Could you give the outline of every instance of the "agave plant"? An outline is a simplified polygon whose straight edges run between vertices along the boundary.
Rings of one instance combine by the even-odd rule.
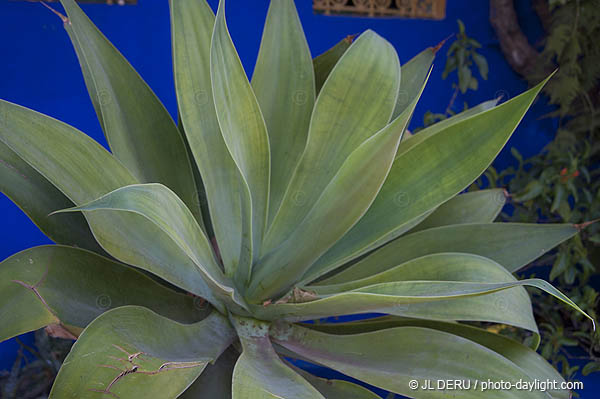
[[[174,71],[180,119],[178,126],[142,79],[72,0],[61,0],[68,16],[60,15],[77,53],[88,89],[111,152],[69,125],[14,104],[0,101],[0,187],[57,245],[33,247],[6,259],[0,266],[0,338],[4,339],[47,326],[77,340],[59,372],[50,398],[376,398],[372,392],[353,382],[321,379],[297,367],[299,359],[322,365],[382,389],[416,398],[442,398],[447,391],[419,389],[424,380],[565,381],[534,351],[540,339],[525,285],[542,289],[579,311],[578,306],[541,279],[517,280],[512,273],[576,233],[581,226],[565,224],[513,224],[493,222],[506,200],[501,189],[459,194],[484,171],[509,138],[545,82],[500,105],[492,100],[404,139],[403,135],[429,74],[437,48],[428,48],[401,67],[394,47],[371,30],[345,40],[313,60],[292,0],[272,0],[252,81],[248,80],[226,27],[224,0],[215,14],[204,0],[171,0]],[[569,391],[559,384],[547,392],[512,390],[501,391],[457,390],[454,397],[533,398],[569,398]],[[529,339],[521,343],[464,321],[504,324],[529,332]],[[359,321],[333,322],[325,317],[370,313],[372,317]]]

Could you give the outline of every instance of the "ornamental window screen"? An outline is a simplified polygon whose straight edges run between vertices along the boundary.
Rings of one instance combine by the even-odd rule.
[[[76,0],[77,3],[90,3],[114,5],[136,5],[138,2],[138,0]],[[33,2],[39,2],[43,1],[49,3],[58,2],[58,0],[28,0],[26,1]]]
[[[445,18],[446,0],[313,0],[313,10],[319,13],[323,13],[327,15],[338,14],[375,17],[399,17],[410,18],[441,19]]]

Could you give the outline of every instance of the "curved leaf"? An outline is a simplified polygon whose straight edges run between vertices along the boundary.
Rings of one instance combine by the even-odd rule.
[[[70,19],[64,24],[76,51],[92,101],[110,147],[115,156],[142,182],[161,183],[167,185],[177,193],[193,212],[195,217],[201,219],[197,192],[191,166],[185,146],[174,122],[166,109],[149,87],[125,58],[96,27],[73,0],[60,0]]]
[[[293,0],[277,0],[271,2],[265,24],[261,45],[252,79],[252,85],[264,117],[269,134],[271,157],[271,181],[269,207],[269,219],[273,218],[274,212],[278,209],[289,181],[306,144],[310,120],[315,99],[315,81],[311,56]]]
[[[192,297],[177,293],[135,270],[86,250],[70,247],[53,245],[36,247],[25,250],[6,259],[0,265],[0,292],[3,299],[0,303],[0,314],[3,322],[0,326],[0,341],[51,324],[60,324],[76,335],[95,318],[107,310],[124,305],[136,305],[143,306],[171,319],[186,323],[198,321],[205,315],[208,306],[202,306],[202,302]]]
[[[232,399],[232,386],[233,370],[236,362],[239,357],[239,353],[231,345],[216,361],[214,364],[209,364],[195,382],[178,398],[183,399]]]
[[[321,284],[335,284],[359,279],[378,273],[415,258],[430,254],[442,252],[457,252],[477,254],[493,260],[505,267],[509,271],[514,272],[577,233],[577,228],[569,224],[529,224],[507,223],[490,223],[488,224],[469,224],[444,226],[425,230],[404,236],[380,248],[358,262],[337,274],[318,283]]]
[[[284,304],[280,305],[275,304],[270,307],[282,306],[278,310],[282,310],[281,316],[294,315],[304,312],[310,314],[305,319],[320,317],[310,313],[311,309],[318,312],[326,307],[332,309],[331,314],[350,314],[351,301],[358,298],[370,303],[371,309],[362,304],[363,311],[374,311],[383,313],[408,315],[414,303],[421,303],[452,299],[463,299],[469,297],[495,293],[508,289],[521,286],[534,287],[544,291],[565,303],[588,318],[595,325],[595,321],[566,296],[544,280],[532,278],[519,281],[512,281],[499,283],[491,282],[435,281],[399,281],[380,283],[362,287],[344,293],[327,295],[321,295],[319,299],[301,304],[289,304],[297,306],[291,309]],[[506,322],[510,324],[537,331],[535,324],[527,326]],[[509,295],[502,297],[506,301],[512,299],[517,295],[513,290]],[[397,305],[410,305],[406,307],[400,306],[400,314]],[[518,310],[524,314],[524,307]],[[287,307],[291,313],[285,312]],[[510,314],[510,310],[506,310],[506,314]],[[343,306],[343,300],[348,300]],[[344,307],[347,312],[343,313]],[[460,311],[465,312],[465,308]]]
[[[390,119],[394,107],[400,80],[399,61],[393,46],[372,31],[367,31],[356,40],[336,65],[317,98],[311,119],[307,143],[299,163],[295,170],[278,211],[272,222],[265,239],[263,254],[267,254],[288,238],[291,233],[304,219],[319,199],[348,157],[355,150],[367,139],[386,126]]]
[[[270,331],[274,341],[288,349],[338,371],[376,386],[397,393],[419,398],[443,398],[448,396],[447,390],[410,390],[408,381],[417,380],[420,386],[427,380],[445,380],[496,381],[501,380],[515,382],[520,380],[531,381],[527,373],[514,363],[492,350],[462,337],[437,330],[419,327],[401,327],[359,334],[345,335],[331,335],[288,324],[280,324]],[[538,391],[464,389],[451,391],[456,398],[547,398],[546,393]]]
[[[267,221],[268,211],[270,172],[270,156],[269,139],[263,117],[258,103],[233,44],[225,22],[225,0],[220,0],[212,38],[210,72],[216,113],[224,140],[243,178],[245,189],[242,187],[242,253],[235,273],[240,283],[245,284],[250,277],[252,262],[258,258]]]
[[[243,351],[234,368],[232,395],[233,399],[273,399],[278,398],[287,399],[306,398],[325,399],[315,388],[289,367],[283,363],[273,348],[269,339],[269,324],[254,320],[233,317],[233,319],[242,345]]]
[[[134,397],[150,397],[173,398],[179,396],[196,378],[209,362],[213,362],[232,342],[235,335],[226,318],[215,312],[199,323],[184,325],[164,318],[147,309],[133,306],[126,306],[106,312],[91,323],[78,339],[65,360],[58,374],[50,395],[51,399],[75,398],[82,399],[109,396],[125,398]]]
[[[138,258],[163,259],[171,267],[163,266],[163,270],[168,270],[174,283],[206,299],[222,309],[221,300],[230,303],[244,303],[235,294],[232,283],[224,276],[218,266],[207,238],[187,207],[171,190],[161,184],[142,184],[123,187],[82,206],[60,211],[65,212],[84,211],[85,213],[96,212],[100,215],[111,215],[115,213],[128,213],[137,217],[129,218],[127,225],[115,224],[110,229],[98,228],[92,224],[92,229],[106,248],[118,242],[118,247],[111,248],[109,252],[118,258],[138,264]],[[162,236],[166,239],[156,239]]]
[[[40,229],[44,234],[57,243],[85,248],[101,254],[105,253],[98,244],[91,233],[85,219],[82,215],[66,215],[48,216],[53,211],[74,206],[71,201],[39,173],[25,162],[14,152],[0,140],[0,191],[15,203]]]
[[[467,296],[454,295],[455,291],[438,291],[435,296],[433,290],[442,286],[440,282],[431,283],[432,296],[428,296],[429,282],[424,282],[417,288],[422,288],[421,295],[403,296],[400,290],[407,287],[391,286],[375,287],[371,293],[365,288],[365,292],[353,291],[329,296],[308,302],[300,303],[277,303],[264,306],[254,306],[252,310],[256,317],[275,320],[285,320],[293,322],[335,316],[369,313],[382,313],[399,316],[450,321],[483,321],[510,325],[529,330],[537,334],[537,328],[531,308],[531,300],[521,288],[508,288],[508,290],[481,295],[486,288],[479,287],[481,291],[474,295],[473,287]],[[454,286],[455,289],[466,288]],[[388,287],[388,292],[382,289]],[[381,292],[376,291],[381,287]]]
[[[383,184],[392,164],[396,150],[416,104],[416,99],[399,117],[379,132],[368,139],[354,151],[349,156],[300,225],[280,247],[264,257],[258,265],[248,292],[248,298],[265,299],[283,294],[293,284],[300,279],[314,261],[329,248],[353,226],[368,209]],[[363,173],[368,169],[370,173]]]
[[[412,259],[382,272],[359,279],[339,284],[309,286],[305,288],[320,295],[327,295],[354,290],[376,284],[399,281],[443,281],[466,282],[509,282],[516,281],[515,277],[502,266],[492,260],[482,256],[464,253],[437,253]]]
[[[456,195],[474,181],[489,165],[509,139],[536,96],[549,78],[520,95],[494,108],[460,121],[422,139],[416,139],[418,143],[414,145],[401,145],[389,175],[376,200],[365,215],[344,238],[328,251],[314,268],[311,274],[315,278],[360,255],[384,238],[394,239],[393,233],[408,222],[430,211]],[[421,135],[422,132],[405,141],[408,143]]]
[[[0,113],[3,117],[0,132],[0,139],[25,162],[37,171],[62,192],[69,199],[77,205],[83,204],[119,187],[137,182],[127,169],[99,144],[83,133],[68,125],[29,109],[4,101],[0,99]]]
[[[463,337],[493,350],[515,364],[533,380],[545,381],[549,380],[560,382],[564,381],[563,377],[540,355],[533,350],[508,337],[490,332],[479,328],[458,323],[451,323],[436,321],[400,318],[392,316],[388,316],[349,323],[340,323],[305,325],[306,327],[330,334],[355,334],[369,332],[398,327],[411,326],[428,328],[446,332]],[[557,399],[570,399],[570,393],[566,390],[549,390],[550,396]]]
[[[462,224],[485,223],[492,223],[501,211],[506,202],[506,195],[504,189],[487,189],[464,193],[453,198],[441,205],[429,216],[410,231],[411,234],[419,231],[441,226]]]
[[[210,66],[210,49],[215,17],[207,1],[186,0],[170,1],[175,84],[179,110],[186,136],[203,180],[214,233],[227,275],[232,276],[240,255],[242,225],[240,203],[241,177],[222,136],[216,114],[211,83]]]

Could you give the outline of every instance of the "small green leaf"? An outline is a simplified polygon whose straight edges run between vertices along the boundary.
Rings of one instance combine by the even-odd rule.
[[[541,181],[537,180],[532,180],[534,181],[529,182],[525,188],[517,194],[513,195],[512,200],[516,202],[525,202],[536,198],[541,195],[544,191],[546,187]]]
[[[487,61],[485,57],[480,54],[473,52],[472,56],[473,60],[477,66],[480,74],[484,80],[487,80],[488,76],[489,69]]]
[[[585,365],[582,371],[582,375],[586,376],[592,373],[596,372],[600,372],[600,361],[596,361],[594,362],[590,362]]]
[[[564,186],[561,184],[556,184],[555,188],[554,197],[551,208],[550,212],[555,212],[559,209],[561,204],[565,199],[565,194],[566,194]]]
[[[558,276],[564,273],[567,268],[569,264],[569,257],[567,251],[560,251],[556,260],[554,263],[549,276],[550,280],[551,281],[555,280]]]

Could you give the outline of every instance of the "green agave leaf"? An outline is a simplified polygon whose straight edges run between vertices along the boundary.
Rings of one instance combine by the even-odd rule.
[[[53,324],[60,324],[76,335],[95,318],[107,310],[124,305],[136,305],[143,306],[171,319],[190,324],[201,319],[206,315],[207,306],[203,306],[197,298],[174,292],[141,273],[131,268],[86,250],[71,247],[52,245],[31,248],[13,255],[0,263],[0,316],[3,322],[0,326],[0,341]]]
[[[343,39],[330,49],[313,59],[313,64],[315,80],[316,92],[318,94],[333,69],[339,60],[348,49],[354,40],[355,35],[349,35]]]
[[[269,219],[272,219],[282,200],[287,185],[305,147],[315,98],[315,79],[310,51],[293,0],[271,1],[265,25],[261,45],[252,79],[252,85],[264,117],[268,129],[271,153],[271,180],[269,210]]]
[[[423,85],[427,78],[435,57],[437,49],[430,47],[421,52],[404,64],[402,66],[401,82],[395,108],[393,113],[392,120],[399,115],[408,107],[419,94]]]
[[[0,140],[19,156],[24,161],[43,176],[76,205],[83,204],[119,187],[137,182],[127,169],[100,145],[80,131],[59,121],[26,108],[0,100],[0,136]]]
[[[419,303],[450,299],[456,299],[493,293],[514,287],[525,286],[534,287],[546,292],[575,309],[594,323],[593,319],[566,296],[544,280],[536,279],[527,279],[526,280],[498,283],[478,283],[459,281],[397,281],[370,285],[339,294],[323,295],[321,299],[299,304],[281,304],[279,309],[273,310],[281,310],[280,315],[289,320],[288,316],[294,316],[305,312],[304,319],[323,317],[327,315],[314,313],[310,313],[310,310],[318,311],[329,306],[333,315],[358,313],[359,307],[364,312],[374,311],[383,313],[408,315],[413,303]],[[357,297],[370,302],[370,306],[366,304],[360,305],[351,304]],[[516,324],[512,322],[506,323],[536,331],[535,325]],[[504,300],[513,299],[516,295],[514,291],[504,296]],[[521,318],[525,318],[524,313],[520,308]],[[276,308],[278,304],[266,308]],[[352,305],[357,307],[350,311]],[[262,312],[262,316],[269,312]],[[487,320],[492,321],[503,322],[498,320]],[[459,311],[466,312],[465,308]],[[409,305],[405,307],[397,305]],[[506,314],[511,313],[507,309]],[[436,318],[430,314],[430,318]]]
[[[243,284],[247,283],[250,276],[252,264],[258,257],[260,250],[268,213],[270,170],[270,156],[269,139],[264,120],[257,99],[247,78],[228,31],[225,20],[225,0],[220,0],[212,38],[211,55],[211,77],[216,113],[224,140],[243,178],[242,199],[242,253],[236,271],[237,281]]]
[[[354,290],[376,284],[398,281],[427,281],[425,280],[464,282],[479,282],[484,283],[492,281],[513,282],[517,279],[502,266],[492,260],[482,256],[464,253],[437,253],[412,259],[387,270],[367,277],[340,284],[307,286],[306,289],[319,295],[327,295]]]
[[[173,120],[166,109],[148,86],[124,57],[106,38],[83,12],[74,0],[61,0],[69,18],[65,25],[78,56],[88,90],[109,144],[113,153],[141,182],[161,183],[167,185],[179,195],[193,212],[195,217],[201,218],[198,197],[190,162],[182,139]]]
[[[86,135],[67,125],[48,117],[22,107],[0,100],[0,114],[4,115],[1,119],[0,140],[62,192],[70,200],[77,205],[82,205],[118,188],[138,183],[126,168],[101,146]],[[86,218],[96,239],[105,250],[116,258],[126,263],[135,265],[154,274],[199,296],[209,296],[210,292],[197,267],[166,234],[144,217],[133,213],[103,212],[99,211],[95,213],[87,213]],[[133,241],[135,246],[127,245]],[[162,243],[157,247],[156,242]],[[119,230],[113,227],[120,226]]]
[[[0,140],[0,191],[4,194],[23,210],[27,215],[40,229],[44,234],[57,243],[85,248],[101,254],[105,253],[97,243],[90,231],[85,218],[81,215],[73,215],[47,216],[54,210],[75,206],[71,201],[39,173],[25,162],[14,152]]]
[[[243,348],[243,351],[236,364],[233,373],[233,399],[287,398],[309,398],[325,399],[316,389],[281,360],[273,348],[269,339],[269,324],[255,320],[233,317],[232,319],[234,323]]]
[[[194,324],[181,324],[162,317],[147,309],[134,306],[125,306],[105,313],[92,322],[84,331],[71,350],[58,374],[50,395],[51,399],[76,398],[81,399],[108,396],[125,398],[134,397],[151,397],[174,398],[180,395],[197,377],[209,362],[213,362],[232,342],[235,337],[235,333],[226,318],[214,311],[206,319]]]
[[[360,334],[344,335],[332,335],[289,324],[280,324],[271,329],[271,336],[276,343],[301,355],[308,357],[321,364],[386,390],[416,398],[441,398],[449,396],[446,390],[411,390],[408,383],[412,380],[418,380],[419,386],[426,380],[455,380],[488,381],[488,379],[509,381],[515,382],[520,380],[531,381],[530,377],[514,363],[492,350],[462,337],[437,330],[419,327],[401,327]],[[547,398],[546,393],[538,391],[527,391],[507,390],[481,391],[477,389],[457,390],[451,392],[458,398]]]
[[[306,327],[330,334],[356,334],[398,327],[408,326],[429,328],[457,335],[484,346],[498,353],[515,364],[529,376],[531,380],[564,382],[563,377],[541,356],[533,350],[510,338],[475,327],[469,326],[463,324],[426,320],[409,319],[389,316],[349,323],[341,323],[305,325]],[[550,397],[558,399],[570,399],[570,393],[566,390],[549,390]]]
[[[187,0],[170,1],[175,84],[179,110],[186,136],[203,180],[214,233],[227,275],[232,276],[235,268],[239,261],[242,229],[240,193],[242,186],[241,177],[222,136],[216,114],[211,83],[210,66],[210,49],[215,17],[207,1]]]
[[[396,150],[416,104],[416,100],[395,120],[379,132],[368,139],[353,152],[349,156],[303,221],[285,242],[278,248],[263,258],[256,268],[256,273],[248,292],[250,298],[254,295],[260,299],[265,299],[283,294],[297,281],[301,278],[311,264],[351,228],[360,218],[369,207],[384,182],[393,161]],[[368,174],[363,172],[369,170]]]
[[[115,213],[128,213],[137,216],[128,219],[126,225],[115,224],[109,229],[91,227],[105,248],[110,248],[109,252],[123,261],[137,264],[147,258],[158,261],[163,273],[168,273],[171,281],[177,285],[206,299],[217,307],[223,309],[222,301],[233,304],[243,304],[242,300],[235,293],[232,283],[222,273],[214,257],[209,241],[189,210],[176,194],[161,184],[140,184],[123,187],[81,206],[61,211],[66,212],[84,211],[85,213],[96,212],[100,215],[110,216]]]
[[[474,181],[488,166],[502,148],[547,80],[516,97],[494,108],[453,124],[406,150],[401,146],[387,179],[371,207],[359,222],[333,247],[323,257],[312,269],[309,274],[311,278],[315,279],[372,248],[373,244],[385,239],[391,240],[395,231],[410,221],[430,211],[453,197]],[[419,137],[422,132],[413,137]]]
[[[214,237],[214,232],[212,228],[204,184],[198,167],[194,159],[193,153],[186,135],[182,120],[181,121],[181,116],[178,112],[178,122],[177,124],[178,130],[183,140],[191,165],[199,202],[200,212],[200,216],[197,221],[207,236],[211,236]]]
[[[406,261],[426,255],[441,252],[459,252],[477,254],[491,259],[505,267],[508,271],[513,272],[519,269],[577,233],[577,228],[570,224],[530,224],[508,223],[488,223],[486,224],[469,224],[444,226],[425,230],[404,236],[386,245],[339,273],[318,283],[321,284],[336,284],[360,279],[389,269]]]
[[[409,317],[451,321],[483,321],[510,325],[532,331],[537,335],[537,328],[531,309],[531,301],[522,288],[508,287],[512,283],[517,283],[513,280],[502,287],[503,291],[496,286],[492,287],[485,285],[477,286],[474,282],[472,286],[435,281],[390,283],[367,287],[353,291],[325,296],[313,296],[309,302],[299,302],[277,303],[253,307],[252,311],[258,318],[277,320],[281,319],[294,322],[333,316],[374,312]],[[486,291],[489,287],[494,289]]]
[[[392,45],[372,31],[367,31],[356,40],[336,65],[317,98],[313,112],[306,147],[287,189],[280,207],[275,216],[265,239],[263,255],[268,253],[288,238],[293,231],[309,213],[336,175],[350,154],[366,140],[384,127],[389,122],[394,107],[400,80],[398,57]]]
[[[232,399],[232,387],[233,369],[239,357],[239,353],[231,345],[217,360],[214,364],[209,364],[195,382],[178,398],[183,399]]]
[[[288,363],[288,365],[305,379],[323,395],[326,399],[346,399],[350,398],[357,399],[379,399],[379,396],[367,389],[361,386],[344,380],[328,379],[318,377]]]
[[[499,99],[495,99],[486,101],[453,116],[432,125],[407,138],[402,143],[399,149],[399,154],[407,151],[413,147],[441,131],[462,121],[477,115],[488,110],[492,109],[497,106]]]
[[[481,223],[492,223],[501,211],[506,202],[506,195],[504,189],[487,189],[470,192],[459,195],[451,199],[440,206],[429,216],[410,231],[411,234],[419,231],[441,226],[451,225]]]

